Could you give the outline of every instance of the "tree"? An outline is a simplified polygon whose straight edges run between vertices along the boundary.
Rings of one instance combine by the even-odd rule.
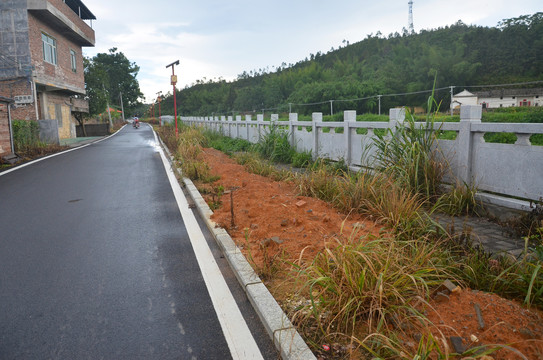
[[[144,98],[140,90],[138,82],[136,78],[139,71],[139,66],[132,62],[130,62],[122,52],[117,52],[117,48],[111,48],[108,53],[100,53],[91,59],[85,59],[85,78],[87,94],[89,101],[90,115],[95,115],[104,111],[108,99],[110,104],[120,104],[120,98],[122,93],[123,104],[127,112],[133,112],[140,104],[140,98]]]
[[[89,115],[91,116],[96,115],[104,111],[108,99],[105,87],[109,87],[109,77],[102,64],[93,62],[90,58],[84,58],[84,69],[86,93],[89,101]]]

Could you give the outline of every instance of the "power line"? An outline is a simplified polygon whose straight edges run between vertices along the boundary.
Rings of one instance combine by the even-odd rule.
[[[436,92],[436,91],[447,90],[451,89],[451,86],[432,89],[410,92],[387,94],[372,95],[366,97],[350,99],[332,99],[324,101],[309,103],[293,103],[283,104],[273,108],[260,109],[263,111],[277,110],[291,106],[308,106],[328,104],[332,102],[350,102],[361,101],[371,99],[379,99],[382,97],[389,97],[402,96],[413,95]],[[457,86],[453,86],[453,88],[473,88],[496,87],[514,86],[536,84],[543,83],[543,80],[538,80],[536,81],[524,82],[504,84],[482,85]],[[253,111],[234,111],[240,113],[255,112]],[[233,112],[232,110],[227,113]]]

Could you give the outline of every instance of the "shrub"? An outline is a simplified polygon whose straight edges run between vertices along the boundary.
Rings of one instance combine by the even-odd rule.
[[[40,146],[39,135],[39,125],[37,121],[19,120],[12,120],[13,139],[14,143],[15,151],[20,152],[27,152],[30,148]]]
[[[300,168],[304,168],[310,166],[313,162],[312,155],[311,151],[306,151],[299,153],[297,152],[293,153],[292,158],[292,163],[293,167]]]
[[[270,160],[285,163],[290,163],[293,155],[295,151],[291,146],[289,142],[288,134],[275,123],[271,123],[266,134],[264,134],[256,147],[257,151],[264,157]]]

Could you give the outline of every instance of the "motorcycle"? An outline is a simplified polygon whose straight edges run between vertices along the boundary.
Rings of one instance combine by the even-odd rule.
[[[133,126],[136,130],[137,129],[140,127],[139,121],[135,121],[133,122]]]

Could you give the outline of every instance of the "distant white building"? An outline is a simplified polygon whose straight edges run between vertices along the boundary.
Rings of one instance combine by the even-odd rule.
[[[466,90],[452,96],[451,108],[455,109],[462,105],[480,105],[484,108],[516,107],[525,106],[539,106],[543,105],[543,88],[534,88],[530,89],[505,89],[485,91],[475,92],[472,93]]]

